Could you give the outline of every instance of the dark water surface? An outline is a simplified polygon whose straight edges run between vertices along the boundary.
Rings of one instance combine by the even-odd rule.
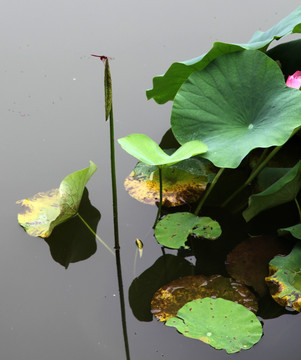
[[[70,264],[67,270],[52,258],[47,242],[41,239],[28,236],[17,222],[18,207],[15,201],[58,186],[66,175],[87,166],[90,159],[100,167],[87,186],[91,203],[101,214],[97,232],[110,246],[114,247],[111,200],[108,125],[104,120],[103,95],[103,64],[89,55],[92,53],[108,54],[116,59],[111,63],[113,86],[116,139],[131,133],[144,133],[159,142],[169,125],[170,103],[162,107],[146,99],[144,90],[152,86],[152,77],[165,71],[171,63],[198,56],[209,49],[213,41],[246,42],[257,29],[266,30],[300,5],[294,0],[276,4],[271,1],[198,1],[107,1],[93,0],[39,1],[3,0],[0,18],[1,40],[1,138],[2,176],[0,276],[1,295],[0,306],[0,358],[4,360],[84,360],[116,360],[125,359],[115,259],[101,244],[97,243],[97,251],[85,261]],[[223,351],[218,351],[199,341],[186,338],[155,320],[148,322],[138,321],[128,304],[128,290],[134,278],[135,238],[140,238],[144,243],[143,259],[137,261],[136,276],[147,269],[163,254],[151,231],[156,211],[154,207],[144,205],[129,197],[123,188],[123,181],[137,162],[116,146],[118,184],[120,240],[130,353],[132,360],[181,359],[227,359],[231,357]],[[300,315],[284,315],[264,322],[264,338],[252,349],[232,356],[237,359],[298,358],[300,331]]]

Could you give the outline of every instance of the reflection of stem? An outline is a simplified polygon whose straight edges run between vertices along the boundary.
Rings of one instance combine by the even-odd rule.
[[[194,213],[197,216],[199,213],[204,203],[214,187],[219,178],[222,174],[224,170],[224,168],[220,168],[218,172],[211,183],[209,187],[205,192],[200,201]]]
[[[88,224],[81,216],[78,212],[77,215],[85,225],[98,240],[102,243],[111,254],[115,255],[113,250],[100,238]]]
[[[294,200],[298,210],[300,221],[301,223],[301,212],[299,203],[296,197]]]
[[[115,244],[114,249],[115,247],[116,264],[118,281],[119,291],[120,304],[122,325],[123,331],[124,342],[126,355],[126,359],[130,360],[130,356],[128,339],[126,321],[126,316],[123,285],[122,272],[120,254],[119,233],[118,224],[118,217],[117,194],[116,180],[115,157],[114,134],[113,107],[111,107],[110,116],[110,139],[111,161],[111,176],[112,186],[113,208],[114,234]]]
[[[255,168],[252,172],[247,180],[227,199],[223,203],[220,207],[224,207],[233,199],[246,187],[250,184],[259,173],[266,165],[270,160],[282,147],[283,146],[276,146],[263,161],[257,166]]]
[[[158,220],[161,215],[162,202],[163,194],[163,190],[162,185],[163,187],[162,174],[162,168],[160,167],[158,167],[159,171],[159,196],[160,196],[158,209],[157,214],[153,227],[153,230],[156,227]]]

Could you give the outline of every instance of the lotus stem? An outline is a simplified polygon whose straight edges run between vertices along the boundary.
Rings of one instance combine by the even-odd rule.
[[[300,222],[301,222],[301,212],[299,203],[296,197],[294,200],[298,210]]]
[[[220,168],[210,185],[208,189],[207,188],[204,194],[201,198],[197,207],[194,213],[197,216],[199,213],[206,200],[213,189],[219,178],[222,174],[225,168]]]
[[[273,149],[265,159],[257,166],[255,168],[252,172],[248,178],[232,195],[222,203],[221,207],[224,207],[228,205],[228,203],[232,201],[244,188],[248,186],[261,171],[266,165],[276,154],[282,147],[283,146],[278,146]]]
[[[115,254],[113,250],[99,237],[89,225],[82,217],[78,212],[77,215],[80,219],[85,225],[94,236],[99,240],[112,255],[115,256]]]
[[[155,228],[159,219],[161,215],[162,203],[163,193],[163,189],[162,172],[162,168],[160,167],[158,167],[159,171],[159,204],[157,214],[153,227],[153,229]]]

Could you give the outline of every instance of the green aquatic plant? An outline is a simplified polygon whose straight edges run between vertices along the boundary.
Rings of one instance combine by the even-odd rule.
[[[179,332],[188,337],[200,340],[208,344],[217,349],[224,349],[229,354],[249,349],[259,341],[262,336],[262,327],[260,322],[254,313],[242,305],[231,301],[220,298],[213,299],[206,296],[206,298],[191,301],[187,303],[177,312],[177,316],[169,318],[166,322],[167,326],[176,327]]]
[[[114,255],[114,253],[110,247],[99,237],[85,220],[79,213],[78,210],[86,184],[98,167],[91,161],[90,162],[89,167],[75,172],[65,177],[58,188],[45,192],[41,192],[33,196],[33,197],[20,200],[17,203],[21,205],[24,210],[18,214],[18,222],[26,231],[31,236],[46,238],[50,236],[54,228],[77,215],[85,225],[110,252]]]
[[[155,228],[161,214],[162,200],[162,168],[172,165],[196,155],[203,153],[207,151],[207,147],[203,142],[196,140],[187,142],[177,149],[173,154],[169,155],[162,150],[159,145],[154,142],[151,138],[143,134],[132,134],[123,138],[117,139],[122,148],[137,159],[146,164],[156,166],[159,170],[160,192],[160,200],[157,214],[153,228]]]

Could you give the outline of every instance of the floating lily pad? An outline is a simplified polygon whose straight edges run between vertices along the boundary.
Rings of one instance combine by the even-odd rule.
[[[86,184],[97,168],[97,167],[91,160],[88,168],[74,172],[66,177],[61,183],[59,188],[39,193],[30,198],[18,201],[17,203],[21,204],[24,211],[18,214],[18,222],[26,231],[29,235],[37,237],[39,236],[45,238],[49,236],[54,228],[56,226],[76,215],[80,204],[84,189]]]
[[[261,296],[264,296],[268,290],[265,282],[265,278],[268,274],[269,262],[275,255],[282,254],[288,254],[292,246],[285,241],[277,238],[262,236],[247,239],[243,241],[238,245],[228,254],[226,262],[226,268],[230,276],[244,284],[252,286],[257,293]]]
[[[235,280],[218,275],[207,277],[203,275],[197,275],[193,276],[187,276],[173,281],[163,286],[155,293],[151,303],[152,312],[159,321],[165,321],[172,317],[177,315],[178,310],[185,304],[190,301],[207,297],[227,299],[241,304],[250,310],[256,313],[258,309],[258,305],[254,294],[245,286],[235,281]]]
[[[279,229],[278,232],[279,235],[284,235],[289,233],[294,237],[297,239],[301,239],[301,224],[297,224],[290,227],[284,228]]]
[[[195,235],[195,236],[213,240],[217,239],[221,234],[221,228],[217,222],[208,217],[198,217],[192,213],[184,212],[177,212],[179,213],[169,214],[159,221],[155,229],[155,236],[158,242],[163,245],[170,248],[177,249],[184,245],[189,235]]]
[[[178,311],[177,316],[167,320],[166,325],[174,327],[185,336],[197,339],[202,341],[217,349],[224,349],[228,353],[233,353],[238,352],[242,349],[246,350],[250,348],[259,341],[262,336],[262,327],[260,322],[254,313],[250,311],[243,306],[228,300],[218,298],[216,299],[208,298],[196,300],[187,303]]]
[[[215,42],[212,48],[208,53],[204,54],[199,57],[182,62],[176,62],[172,64],[165,74],[153,78],[153,89],[147,90],[146,94],[148,99],[154,98],[157,103],[162,104],[170,100],[173,100],[180,87],[194,71],[199,71],[203,69],[218,56],[228,53],[239,51],[246,49],[255,49],[265,50],[274,39],[279,39],[282,37],[292,33],[301,33],[301,7],[299,7],[270,29],[265,32],[260,31],[256,31],[249,43],[245,44],[239,44]]]
[[[297,243],[289,255],[285,256],[276,256],[270,263],[269,269],[270,273],[268,277],[266,277],[266,281],[270,289],[271,295],[276,302],[283,306],[289,307],[299,312],[301,311],[301,243],[297,241]]]
[[[249,205],[247,209],[242,213],[246,221],[250,221],[254,217],[261,212],[267,209],[286,203],[295,199],[297,195],[301,188],[301,161],[300,161],[277,181],[267,188],[267,189],[260,193],[250,196],[249,201]]]
[[[190,158],[166,168],[162,168],[163,196],[162,204],[166,207],[177,206],[197,201],[205,189],[208,183],[211,182],[214,175],[214,170],[209,162],[204,163],[204,159],[194,158]],[[136,166],[132,173],[126,179],[124,185],[127,192],[137,200],[146,204],[155,205],[159,200],[159,187],[160,189],[159,175],[157,167],[145,164],[140,162]]]
[[[160,146],[147,136],[143,134],[132,134],[123,138],[117,139],[122,148],[126,151],[131,155],[135,157],[142,162],[149,165],[154,165],[160,167],[169,166],[176,163],[207,151],[207,146],[200,141],[196,140],[187,142],[180,147],[171,155],[166,154],[160,147]]]
[[[155,263],[136,278],[132,282],[129,289],[129,303],[134,316],[140,321],[153,321],[153,316],[151,312],[151,301],[154,294],[157,290],[159,288],[168,282],[177,279],[177,278],[194,274],[195,266],[181,257],[167,254],[157,259]]]
[[[171,118],[171,126],[176,139],[182,144],[192,140],[202,140],[208,147],[208,151],[202,155],[218,167],[227,168],[236,168],[252,149],[283,145],[289,138],[294,130],[301,125],[301,92],[286,86],[283,75],[277,63],[260,51],[250,50],[222,55],[210,63],[204,70],[193,72],[179,90],[174,100]]]

